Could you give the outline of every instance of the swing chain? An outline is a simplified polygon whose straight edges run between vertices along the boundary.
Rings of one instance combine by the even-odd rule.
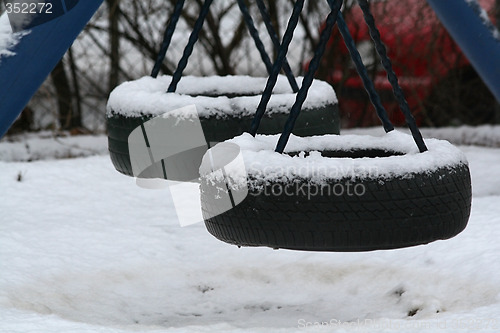
[[[360,54],[356,47],[354,39],[350,33],[346,23],[341,12],[340,11],[337,23],[340,32],[348,49],[357,71],[369,96],[371,102],[375,109],[377,114],[383,125],[385,131],[389,132],[395,129],[389,118],[385,109],[382,104],[381,99],[375,88],[372,80],[369,76],[367,69],[363,62]],[[330,6],[333,6],[333,1],[329,0]]]
[[[279,51],[280,43],[278,35],[271,22],[271,18],[269,12],[266,7],[262,0],[256,0],[257,6],[260,12],[265,25],[276,51]],[[287,59],[285,58],[283,66],[286,75],[289,82],[294,93],[298,93],[299,89],[297,82],[289,63]]]
[[[403,92],[399,84],[398,79],[393,69],[391,61],[387,54],[387,50],[383,42],[382,42],[380,33],[375,23],[375,20],[371,12],[369,4],[367,0],[357,0],[363,12],[365,20],[369,28],[370,35],[375,44],[376,50],[381,59],[382,64],[387,74],[388,79],[392,86],[394,94],[397,100],[401,110],[405,117],[406,122],[410,129],[413,137],[421,153],[428,150],[421,134],[417,126]]]
[[[289,46],[293,38],[294,32],[297,26],[301,13],[303,9],[305,0],[297,0],[294,6],[293,11],[284,35],[282,43],[279,49],[277,57],[270,74],[263,93],[250,129],[250,135],[255,136],[267,106],[271,98],[272,92],[276,84],[279,73],[281,70],[288,51]]]
[[[160,72],[161,66],[165,58],[166,54],[171,42],[171,40],[176,28],[176,26],[181,15],[184,5],[185,0],[178,0],[176,3],[173,14],[167,27],[164,34],[163,42],[156,61],[151,74],[152,78],[156,78]]]
[[[265,47],[259,36],[258,30],[255,28],[254,22],[246,5],[244,0],[237,0],[239,7],[250,34],[253,39],[257,49],[258,50],[265,65],[267,70],[268,74],[270,74],[272,70],[272,63],[270,58],[265,49]]]
[[[335,2],[330,13],[327,18],[325,27],[321,33],[319,44],[313,58],[310,63],[308,70],[305,76],[301,87],[297,95],[296,100],[290,111],[290,115],[286,123],[282,134],[279,139],[278,143],[275,150],[276,152],[283,153],[285,147],[291,134],[302,107],[307,97],[308,92],[313,82],[315,74],[318,69],[329,39],[331,36],[333,28],[337,20],[342,4],[343,0],[331,0]]]
[[[203,5],[199,16],[195,23],[193,30],[191,34],[187,45],[179,62],[176,70],[173,75],[172,81],[167,91],[168,92],[175,92],[178,84],[182,76],[182,74],[188,63],[188,60],[192,53],[195,45],[198,40],[200,32],[203,26],[205,20],[209,12],[210,7],[213,1],[214,0],[205,0]]]
[[[273,64],[258,33],[248,8],[244,0],[238,0],[239,7],[250,34],[254,41],[269,74],[267,82],[249,131],[251,135],[255,136],[270,99],[280,73],[283,68],[294,93],[297,93],[296,100],[291,109],[290,114],[276,148],[276,152],[283,152],[308,93],[332,32],[333,27],[336,22],[365,88],[386,132],[391,132],[394,128],[390,120],[359,53],[341,12],[343,0],[327,0],[331,11],[327,19],[325,27],[321,34],[319,44],[312,59],[300,90],[286,57],[287,53],[304,6],[305,0],[296,1],[281,44],[274,28],[268,11],[262,0],[256,0],[258,7],[274,46],[277,50],[277,57]],[[371,37],[393,90],[394,94],[420,152],[425,152],[427,148],[415,121],[393,68],[374,18],[367,0],[357,0],[361,9]],[[166,92],[175,92],[178,84],[187,65],[211,6],[213,0],[205,0],[178,65],[173,75],[172,81]],[[152,72],[151,76],[156,78],[159,72],[184,6],[184,0],[177,0],[172,17],[164,34],[163,42]]]

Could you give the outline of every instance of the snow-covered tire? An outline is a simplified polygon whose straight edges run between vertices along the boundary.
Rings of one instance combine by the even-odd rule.
[[[424,244],[437,240],[450,238],[461,232],[467,225],[471,207],[471,179],[466,159],[460,151],[447,142],[436,140],[427,140],[430,151],[422,154],[410,146],[412,138],[402,139],[408,144],[398,147],[402,137],[400,133],[389,135],[384,139],[368,138],[359,140],[356,136],[338,136],[337,143],[331,144],[327,140],[336,141],[333,137],[299,140],[295,137],[295,147],[282,156],[270,157],[275,153],[261,150],[274,140],[264,138],[250,150],[246,145],[251,139],[236,138],[233,143],[240,144],[246,167],[248,195],[241,203],[221,214],[216,213],[223,189],[214,187],[211,177],[201,178],[201,197],[202,209],[208,231],[219,240],[240,246],[262,246],[298,250],[321,251],[364,251],[399,248]],[[242,186],[242,179],[233,179],[229,176],[227,184],[232,191]],[[252,162],[265,158],[268,167],[252,166]],[[308,151],[310,155],[296,155],[301,151]],[[350,183],[351,196],[345,187]],[[365,140],[368,144],[359,143]]]
[[[148,77],[122,84],[113,91],[108,102],[107,113],[108,144],[111,160],[117,171],[127,175],[133,176],[129,153],[128,138],[132,131],[145,122],[164,113],[192,104],[196,105],[200,121],[208,145],[235,137],[249,130],[255,111],[260,100],[260,95],[266,83],[266,78],[254,78],[245,76],[205,77],[184,77],[180,82],[176,93],[164,93],[171,80],[170,75],[155,79]],[[294,134],[302,136],[329,134],[339,134],[339,114],[336,95],[333,89],[326,83],[316,80],[295,126]],[[282,131],[291,107],[296,100],[285,77],[280,76],[267,110],[259,128],[260,134],[276,134]]]

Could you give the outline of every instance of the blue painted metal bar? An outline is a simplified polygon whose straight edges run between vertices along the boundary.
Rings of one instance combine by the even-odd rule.
[[[65,53],[104,0],[52,0],[44,2],[52,4],[52,10],[46,14],[14,14],[9,16],[14,31],[30,30],[29,34],[23,37],[11,50],[16,55],[1,58],[0,65],[0,138],[4,135],[42,83]]]
[[[450,34],[462,50],[483,80],[492,92],[500,103],[500,41],[495,38],[491,30],[485,25],[483,21],[476,12],[473,4],[469,4],[464,0],[426,0],[434,10],[439,18]]]

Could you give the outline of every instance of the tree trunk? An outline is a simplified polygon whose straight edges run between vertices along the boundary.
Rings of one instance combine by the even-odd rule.
[[[73,90],[73,95],[74,104],[73,104],[76,114],[81,116],[82,112],[82,98],[81,94],[78,74],[79,68],[78,70],[77,65],[73,55],[73,50],[71,46],[68,51],[68,55],[71,77],[72,84]]]
[[[68,77],[62,60],[61,59],[51,73],[51,78],[56,91],[57,101],[58,104],[59,120],[61,130],[67,130],[82,126],[81,117],[74,109],[72,105],[72,93]]]
[[[119,25],[118,27],[119,19],[119,4],[120,0],[106,0],[108,7],[108,15],[110,50],[109,49],[111,66],[109,74],[108,88],[108,92],[111,92],[119,83],[120,59],[120,46]]]
[[[499,30],[500,30],[500,0],[496,0],[495,5],[495,13],[496,25]],[[495,122],[498,124],[500,124],[500,103],[498,100],[496,104]]]
[[[279,18],[278,20],[279,15],[276,2],[275,0],[269,0],[268,3],[268,8],[271,19],[271,22],[274,27],[279,39],[281,44],[282,38],[280,29],[280,25]],[[273,61],[272,59],[273,63],[277,56],[277,52],[276,48],[273,48]]]

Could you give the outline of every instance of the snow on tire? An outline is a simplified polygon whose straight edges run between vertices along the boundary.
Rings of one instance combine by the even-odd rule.
[[[410,136],[394,131],[381,138],[355,135],[302,138],[292,136],[284,155],[273,151],[278,136],[258,136],[254,138],[246,134],[229,141],[240,146],[245,163],[246,176],[233,176],[230,169],[226,170],[225,186],[216,186],[211,173],[201,178],[201,203],[206,226],[209,232],[219,240],[240,246],[261,246],[298,250],[327,251],[363,251],[398,248],[418,245],[455,236],[466,227],[471,207],[471,184],[469,168],[465,156],[456,148],[447,142],[433,139],[426,140],[430,151],[420,154]],[[237,205],[219,215],[217,211],[222,192],[238,191],[240,187],[246,187],[249,195]]]
[[[155,117],[170,111],[190,105],[196,105],[197,111],[206,140],[209,145],[229,139],[248,131],[266,83],[266,79],[243,76],[184,77],[180,82],[176,93],[165,93],[171,80],[171,76],[163,76],[156,79],[148,77],[122,84],[111,93],[107,107],[108,142],[111,159],[116,169],[125,175],[133,175],[129,153],[128,138],[132,131],[142,124]],[[315,80],[294,130],[294,134],[302,136],[339,133],[339,114],[335,92],[327,83]],[[284,76],[280,76],[259,129],[260,134],[275,134],[281,132],[296,97]],[[299,85],[302,79],[298,78]]]

